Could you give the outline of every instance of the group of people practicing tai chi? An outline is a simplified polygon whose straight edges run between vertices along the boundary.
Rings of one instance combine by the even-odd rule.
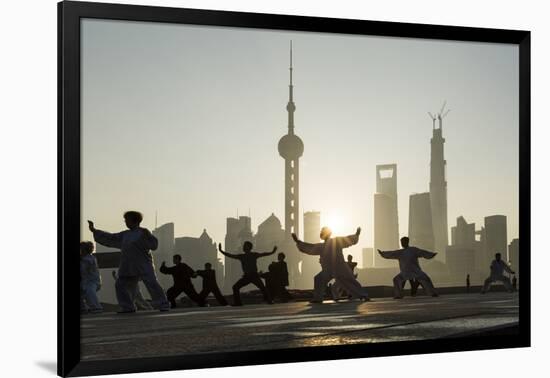
[[[217,284],[215,272],[209,263],[205,264],[204,270],[195,271],[183,262],[180,255],[173,255],[173,267],[167,267],[163,261],[159,272],[173,276],[174,285],[165,292],[158,281],[151,251],[157,249],[158,241],[149,230],[140,226],[143,219],[142,214],[136,211],[129,211],[124,214],[124,220],[128,229],[117,233],[110,233],[96,229],[93,222],[88,221],[90,230],[96,242],[105,246],[120,249],[121,253],[118,273],[113,272],[117,300],[121,309],[118,313],[134,313],[136,308],[145,309],[152,307],[161,311],[167,311],[176,306],[176,299],[182,292],[200,306],[205,306],[207,296],[212,293],[221,305],[228,305]],[[320,232],[321,243],[308,243],[301,241],[295,234],[291,234],[299,251],[305,254],[319,256],[321,270],[314,278],[314,286],[312,303],[322,303],[328,283],[334,279],[332,287],[333,298],[337,299],[340,293],[345,293],[348,298],[369,301],[368,293],[359,282],[353,272],[356,265],[348,255],[348,261],[344,260],[343,249],[358,243],[361,228],[357,228],[355,234],[342,237],[332,237],[332,231],[327,227],[323,227]],[[277,250],[276,245],[271,252],[261,253],[252,251],[253,245],[249,240],[243,243],[243,253],[227,253],[219,243],[219,251],[226,257],[239,260],[242,267],[243,275],[233,286],[233,305],[238,306],[242,305],[240,289],[249,284],[255,285],[261,292],[265,302],[272,304],[275,297],[287,302],[291,297],[286,288],[288,284],[288,272],[284,253],[279,253],[277,261],[270,264],[268,272],[258,272],[257,259],[275,254]],[[400,271],[393,279],[394,298],[399,299],[403,297],[402,291],[406,282],[410,281],[412,295],[421,284],[428,295],[437,296],[434,286],[429,276],[421,269],[418,258],[431,259],[437,254],[409,245],[409,238],[403,237],[401,241],[402,249],[394,251],[378,251],[383,258],[398,260]],[[92,254],[94,247],[93,242],[85,241],[80,243],[81,301],[81,312],[99,313],[103,310],[96,293],[101,287],[101,279],[96,259]],[[486,292],[492,282],[499,281],[503,282],[507,290],[511,291],[510,281],[502,272],[513,273],[497,254],[491,265],[491,275],[485,282],[482,293]],[[144,300],[138,286],[139,280],[144,284],[151,297],[151,306]],[[203,287],[200,293],[195,292],[191,279],[199,276],[203,278]],[[266,285],[262,282],[262,278],[266,280]]]

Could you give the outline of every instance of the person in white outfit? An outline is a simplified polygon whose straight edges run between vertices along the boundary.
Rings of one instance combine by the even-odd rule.
[[[302,252],[309,255],[320,255],[321,271],[314,278],[314,295],[312,303],[322,303],[324,294],[328,283],[334,278],[338,287],[345,290],[353,298],[357,298],[367,301],[369,300],[367,291],[361,285],[354,276],[343,255],[343,249],[352,246],[358,242],[361,229],[357,228],[356,233],[348,236],[331,238],[332,232],[329,227],[323,227],[320,232],[320,237],[324,242],[313,244],[300,241],[295,234],[291,234],[298,248]]]
[[[110,233],[96,229],[93,222],[88,221],[90,230],[93,234],[95,241],[108,247],[120,248],[121,254],[118,276],[115,285],[117,300],[121,309],[120,313],[132,313],[136,311],[135,300],[136,289],[140,278],[151,295],[153,307],[161,311],[168,311],[170,306],[165,293],[157,279],[151,250],[156,250],[158,246],[158,241],[148,229],[140,227],[143,218],[142,214],[136,211],[129,211],[124,214],[124,219],[128,230],[117,233]]]
[[[394,290],[394,298],[399,299],[403,298],[402,290],[404,283],[408,280],[412,280],[416,279],[424,288],[429,295],[436,297],[438,295],[435,291],[433,284],[430,278],[420,267],[418,260],[419,257],[430,259],[437,255],[437,253],[426,251],[409,245],[409,237],[404,237],[400,239],[403,249],[392,251],[384,251],[378,250],[379,254],[384,258],[389,259],[396,259],[399,261],[400,273],[393,278]]]
[[[81,299],[80,308],[82,313],[101,313],[103,309],[98,299],[97,294],[101,287],[101,278],[96,258],[93,256],[94,246],[92,242],[88,241],[84,241],[80,243],[80,275],[81,279],[80,284]]]
[[[508,274],[515,274],[505,262],[501,260],[501,253],[495,253],[495,260],[493,260],[490,266],[490,275],[485,281],[481,293],[484,294],[489,290],[491,283],[496,282],[502,282],[508,292],[512,292],[513,291],[511,283],[509,278],[503,274],[505,270]]]

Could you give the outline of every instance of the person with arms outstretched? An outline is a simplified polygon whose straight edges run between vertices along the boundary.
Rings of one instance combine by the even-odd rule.
[[[147,228],[140,227],[143,217],[141,213],[136,211],[127,211],[124,215],[124,220],[128,229],[117,233],[111,233],[96,229],[92,221],[88,221],[89,229],[92,233],[96,242],[105,246],[120,249],[121,253],[118,275],[115,285],[117,300],[121,309],[120,313],[132,313],[136,311],[135,300],[136,289],[140,278],[151,295],[153,307],[161,311],[169,311],[169,303],[163,290],[157,279],[151,250],[156,250],[158,246],[158,241]]]
[[[303,253],[310,255],[320,255],[321,272],[314,277],[314,296],[310,303],[322,303],[324,294],[328,283],[334,278],[336,286],[343,289],[353,297],[363,300],[369,300],[368,294],[354,276],[343,255],[343,249],[352,246],[358,242],[361,229],[358,227],[355,234],[343,237],[331,237],[332,231],[327,227],[323,227],[320,232],[320,237],[324,242],[313,244],[300,241],[295,234],[291,234],[298,248]]]
[[[174,266],[168,268],[163,260],[159,271],[163,274],[172,275],[173,279],[173,286],[168,289],[166,293],[172,308],[176,308],[176,298],[183,292],[193,301],[203,308],[204,304],[204,300],[197,293],[190,279],[198,276],[193,269],[186,264],[182,262],[182,258],[179,254],[173,255],[173,262]]]
[[[516,274],[510,268],[501,258],[501,253],[496,253],[495,258],[492,262],[490,266],[490,276],[485,280],[484,285],[482,289],[481,294],[485,294],[488,290],[492,282],[502,282],[508,292],[512,292],[513,291],[511,283],[509,278],[503,274],[505,270],[508,274]]]
[[[221,243],[219,245],[219,250],[224,256],[239,260],[241,263],[243,272],[243,276],[232,286],[234,306],[242,306],[240,295],[240,289],[249,284],[254,284],[262,293],[265,301],[270,304],[273,304],[271,297],[267,291],[258,272],[257,265],[257,259],[263,257],[271,255],[275,253],[277,249],[276,245],[271,252],[264,253],[252,252],[253,244],[249,241],[245,241],[243,244],[243,254],[234,254],[223,251]]]
[[[210,293],[213,293],[216,299],[221,306],[227,306],[228,303],[218,287],[216,280],[216,272],[212,267],[211,263],[205,263],[204,270],[197,270],[196,275],[202,277],[203,281],[203,286],[202,290],[199,295],[204,302]]]
[[[409,237],[404,237],[400,239],[403,249],[392,251],[384,251],[378,250],[379,254],[384,258],[389,259],[395,259],[399,261],[400,273],[393,278],[394,290],[394,298],[399,299],[403,298],[402,291],[404,284],[407,280],[414,280],[422,285],[427,294],[435,297],[438,296],[430,278],[420,267],[418,260],[418,258],[423,258],[430,259],[436,256],[437,253],[426,251],[413,246],[409,246]]]

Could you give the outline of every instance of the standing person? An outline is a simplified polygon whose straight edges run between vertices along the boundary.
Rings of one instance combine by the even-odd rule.
[[[80,280],[81,301],[80,308],[82,313],[90,312],[91,313],[101,313],[103,309],[98,299],[97,294],[101,287],[101,278],[96,258],[93,256],[94,246],[92,242],[88,241],[84,241],[80,243]]]
[[[172,275],[173,279],[173,286],[168,289],[166,293],[172,308],[176,308],[176,298],[183,292],[193,301],[203,308],[204,304],[204,301],[202,297],[198,295],[190,279],[198,276],[193,269],[183,262],[180,255],[177,254],[173,256],[173,262],[174,266],[168,268],[163,260],[160,269],[160,273]]]
[[[467,274],[466,281],[466,292],[469,293],[470,291],[470,276],[471,275]]]
[[[291,234],[298,248],[302,252],[309,255],[320,255],[321,271],[314,278],[314,296],[310,303],[322,303],[325,290],[329,281],[334,278],[337,285],[345,290],[354,297],[360,298],[362,300],[368,300],[368,294],[354,276],[344,258],[342,250],[357,243],[360,235],[361,229],[357,228],[356,233],[345,237],[337,237],[331,238],[332,232],[329,227],[323,227],[320,232],[320,237],[324,242],[313,244],[300,241],[295,234]]]
[[[115,283],[117,300],[121,309],[120,313],[134,313],[136,309],[134,298],[138,282],[140,278],[151,295],[153,307],[162,311],[169,311],[169,303],[163,290],[157,279],[151,250],[156,250],[158,246],[158,241],[148,229],[140,227],[143,217],[141,213],[136,211],[127,211],[124,215],[124,220],[128,229],[117,233],[110,233],[96,229],[92,221],[88,221],[90,231],[93,233],[95,241],[108,247],[121,249],[121,254],[118,277]]]
[[[512,287],[509,278],[503,274],[505,271],[512,275],[515,274],[505,262],[501,260],[501,253],[496,253],[495,258],[492,262],[490,266],[490,276],[485,280],[484,285],[482,289],[481,294],[485,294],[488,290],[492,282],[502,282],[508,292],[513,292]]]
[[[276,245],[271,252],[263,253],[252,252],[253,244],[249,241],[245,241],[243,244],[243,254],[234,254],[228,253],[222,250],[221,242],[219,245],[219,250],[223,255],[240,261],[242,266],[243,276],[232,286],[233,294],[234,306],[242,306],[240,295],[240,289],[245,286],[252,283],[262,292],[265,301],[269,304],[273,304],[271,297],[265,287],[258,272],[257,265],[257,259],[263,257],[271,255],[275,253],[277,249]]]
[[[222,294],[217,284],[216,279],[216,272],[212,267],[211,263],[206,263],[203,270],[196,271],[196,274],[203,278],[203,285],[201,293],[199,295],[202,301],[206,301],[206,299],[210,293],[213,293],[216,299],[221,306],[227,306],[228,304],[225,298]]]
[[[276,262],[272,262],[269,267],[269,272],[271,273],[273,282],[273,290],[272,297],[278,297],[283,302],[288,302],[291,298],[290,294],[286,288],[289,284],[289,278],[288,269],[287,265],[285,261],[286,255],[282,252],[278,254]]]
[[[400,273],[394,277],[393,281],[394,285],[394,299],[403,299],[402,290],[403,285],[406,280],[415,280],[420,284],[421,284],[428,294],[434,297],[439,296],[435,291],[433,284],[430,278],[420,267],[418,260],[420,257],[428,259],[435,257],[437,253],[426,251],[409,245],[409,237],[404,237],[400,239],[403,249],[392,251],[382,251],[378,250],[379,254],[384,258],[389,259],[396,259],[399,261]]]
[[[515,274],[514,273],[512,280],[512,285],[513,291],[517,291],[517,279]]]
[[[134,294],[134,302],[138,310],[152,310],[152,307],[143,296],[138,282],[136,286],[136,291]],[[112,272],[113,279],[116,281],[118,278],[117,272],[114,269]]]

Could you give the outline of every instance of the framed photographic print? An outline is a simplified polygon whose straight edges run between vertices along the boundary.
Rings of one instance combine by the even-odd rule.
[[[59,4],[59,376],[76,376],[502,348],[528,347],[530,338],[530,32],[505,30],[64,1]]]

